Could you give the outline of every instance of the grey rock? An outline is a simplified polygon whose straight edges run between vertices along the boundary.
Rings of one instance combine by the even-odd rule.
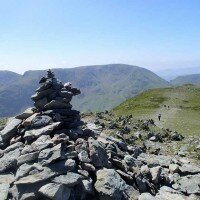
[[[52,101],[48,103],[43,107],[46,107],[44,108],[48,110],[55,109],[67,109],[72,107],[71,104],[67,103],[62,103],[58,101],[54,100],[52,100]]]
[[[44,109],[44,107],[48,102],[46,97],[45,97],[41,99],[40,99],[34,103],[34,105],[37,109],[42,110]]]
[[[126,184],[116,171],[113,169],[104,169],[97,171],[97,180],[95,184],[95,188],[99,195],[99,198],[102,200],[111,200],[122,199],[124,188]]]
[[[198,175],[190,175],[183,177],[179,180],[177,186],[178,184],[178,188],[175,188],[182,192],[189,194],[199,194],[200,192],[200,186],[199,188],[200,182],[200,174],[196,174]],[[173,187],[174,189],[174,186]]]
[[[16,142],[18,143],[15,143],[7,147],[3,152],[4,154],[14,150],[17,149],[22,150],[24,146],[25,145],[21,142]]]
[[[90,194],[94,194],[93,180],[90,178],[88,179],[82,180],[83,188],[84,192]]]
[[[22,149],[21,153],[22,155],[31,153],[35,151],[35,149],[31,146],[33,145],[24,145],[26,146]]]
[[[4,175],[0,175],[0,184],[10,184],[14,182],[15,180],[15,178],[13,174],[2,174]]]
[[[94,172],[97,170],[95,168],[92,164],[88,163],[82,163],[82,165],[81,165],[83,169],[89,171],[87,172],[92,172],[90,171]]]
[[[53,182],[66,185],[68,187],[72,187],[80,183],[83,178],[83,176],[79,174],[71,172],[68,172],[67,175],[61,175],[57,177],[56,177],[52,180]]]
[[[43,150],[39,153],[38,162],[42,164],[43,165],[47,165],[61,158],[62,154],[62,144],[59,144],[55,146],[54,147],[45,149]]]
[[[15,117],[17,119],[23,120],[28,118],[29,117],[34,114],[33,110],[35,109],[33,107],[29,107],[31,108],[28,108],[21,114]]]
[[[3,172],[7,170],[12,170],[16,167],[17,163],[17,159],[20,155],[20,150],[18,149],[13,150],[15,151],[11,151],[5,154],[4,155],[1,159],[0,157],[0,172]]]
[[[42,135],[47,135],[49,134],[61,124],[60,122],[55,122],[55,123],[48,125],[39,129],[32,129],[25,132],[24,138],[27,140],[31,140],[35,138],[39,138]]]
[[[87,151],[84,150],[82,151],[78,154],[78,157],[81,162],[85,162],[86,163],[90,162],[89,156]]]
[[[41,136],[35,141],[31,144],[32,148],[36,150],[40,151],[47,148],[52,147],[53,147],[53,143],[50,136],[48,135],[43,135]]]
[[[142,193],[138,198],[138,200],[158,200],[156,198],[149,193],[145,192],[146,193]]]
[[[17,128],[22,121],[22,120],[14,118],[15,119],[12,119],[8,124],[7,123],[5,127],[0,133],[1,136],[3,141],[6,141],[12,138],[17,132]]]
[[[31,125],[32,128],[37,128],[45,126],[53,122],[52,118],[46,115],[42,115],[40,116],[39,115],[35,116],[32,120]]]
[[[195,165],[189,164],[183,164],[183,165],[179,167],[179,168],[181,172],[181,173],[186,174],[195,174],[200,173],[200,167]]]
[[[158,184],[161,178],[161,167],[159,166],[155,167],[154,167],[150,169],[150,172],[152,177],[152,181],[154,184]]]
[[[34,161],[38,159],[39,152],[35,152],[31,153],[22,155],[21,156],[17,158],[17,164],[18,166],[23,164],[26,163]]]
[[[89,176],[89,175],[88,171],[84,170],[80,170],[80,168],[77,172],[83,176],[84,177],[88,178]]]
[[[171,199],[180,200],[186,200],[188,199],[187,196],[184,195],[180,193],[180,192],[173,189],[169,187],[165,186],[161,187],[158,194],[156,195],[156,199],[161,200],[173,200]]]
[[[52,200],[68,200],[70,197],[71,189],[63,185],[54,183],[50,183],[48,184],[47,184],[41,187],[39,190],[40,193]]]
[[[46,97],[54,92],[54,90],[50,88],[39,92],[38,92],[31,96],[31,98],[34,102],[38,101],[38,100],[43,98]]]
[[[9,189],[10,185],[6,183],[2,183],[1,185],[0,183],[0,200],[7,200],[8,196]]]
[[[71,172],[75,171],[76,167],[76,163],[75,160],[71,159],[67,159],[65,163],[65,165],[68,171],[72,171]]]
[[[169,167],[169,171],[172,173],[178,173],[179,171],[179,165],[175,164],[170,164]]]
[[[50,168],[44,167],[40,169],[38,169],[38,168],[34,170],[31,171],[31,174],[29,170],[28,174],[29,173],[27,176],[21,178],[14,183],[17,185],[22,185],[20,184],[25,185],[29,184],[38,183],[44,181],[58,174],[59,173],[53,172]]]
[[[88,140],[90,156],[91,161],[95,167],[99,167],[108,166],[108,159],[107,154],[105,150],[101,144],[97,141],[90,137]]]
[[[44,168],[39,164],[37,163],[32,164],[34,165],[24,163],[24,164],[19,167],[16,173],[15,179],[18,180],[21,178],[26,176],[30,174],[29,173],[31,174],[31,171],[38,172],[43,171]]]
[[[169,166],[172,162],[173,157],[169,156],[161,155],[156,155],[143,153],[139,155],[137,159],[140,161],[141,161],[149,165],[155,166],[159,165],[163,167],[169,167]]]
[[[138,200],[139,195],[139,191],[138,191],[133,187],[128,185],[127,184],[124,188],[123,196],[125,200]]]

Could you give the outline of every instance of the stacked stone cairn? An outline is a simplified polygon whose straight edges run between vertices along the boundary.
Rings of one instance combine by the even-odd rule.
[[[40,86],[32,97],[34,102],[35,108],[29,108],[23,113],[10,120],[0,133],[0,200],[97,200],[154,200],[152,199],[161,200],[182,199],[187,200],[198,199],[200,192],[199,188],[200,168],[192,166],[169,156],[152,156],[145,154],[144,149],[132,146],[128,146],[122,141],[106,135],[85,123],[81,124],[79,113],[71,108],[70,102],[73,96],[81,92],[77,89],[72,87],[71,83],[63,84],[56,79],[51,71],[48,71],[48,75],[40,80]],[[179,176],[184,174],[183,179]]]

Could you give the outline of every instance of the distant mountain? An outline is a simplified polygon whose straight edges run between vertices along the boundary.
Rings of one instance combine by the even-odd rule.
[[[181,76],[195,74],[200,74],[200,67],[193,67],[189,68],[178,68],[168,69],[156,71],[154,71],[157,75],[168,81],[169,81],[176,78],[176,77]]]
[[[172,84],[176,86],[187,84],[192,84],[196,85],[200,84],[200,74],[191,74],[193,75],[180,76],[171,81],[171,85]]]
[[[0,87],[5,86],[3,85],[8,85],[13,82],[17,80],[17,79],[21,77],[21,75],[10,71],[0,71]]]
[[[71,81],[73,85],[81,89],[82,94],[74,98],[73,103],[75,108],[81,111],[100,111],[113,108],[128,98],[132,97],[140,92],[150,88],[166,87],[170,85],[169,83],[150,71],[146,69],[135,66],[120,64],[112,64],[108,65],[89,66],[63,69],[53,69],[57,78],[64,82]],[[39,79],[47,73],[41,69],[36,71],[28,71],[22,76],[11,84],[7,86],[0,87],[0,116],[11,116],[23,110],[27,107],[33,104],[30,97],[38,86]]]

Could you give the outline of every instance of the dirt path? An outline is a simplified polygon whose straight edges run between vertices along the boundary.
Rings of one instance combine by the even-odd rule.
[[[152,117],[154,120],[156,125],[161,128],[165,127],[166,129],[166,126],[165,126],[168,120],[169,121],[171,118],[172,120],[180,109],[172,107],[163,107],[165,106],[162,107],[156,111],[156,112]],[[161,118],[160,122],[158,119],[158,115],[161,114]]]

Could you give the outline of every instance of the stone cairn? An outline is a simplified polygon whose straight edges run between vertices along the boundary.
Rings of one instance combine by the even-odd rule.
[[[70,82],[64,85],[55,78],[53,73],[49,70],[47,76],[40,79],[40,86],[32,97],[34,102],[35,108],[29,108],[23,113],[10,120],[5,127],[0,133],[0,200],[7,200],[89,200],[138,200],[164,200],[179,199],[192,200],[199,198],[200,191],[198,186],[200,177],[200,168],[182,163],[180,161],[169,156],[158,155],[158,156],[145,154],[143,149],[132,146],[128,146],[122,141],[104,134],[91,126],[91,124],[81,123],[80,119],[79,112],[71,109],[70,101],[74,95],[80,94],[80,90],[73,88]],[[186,175],[181,178],[182,174]]]

